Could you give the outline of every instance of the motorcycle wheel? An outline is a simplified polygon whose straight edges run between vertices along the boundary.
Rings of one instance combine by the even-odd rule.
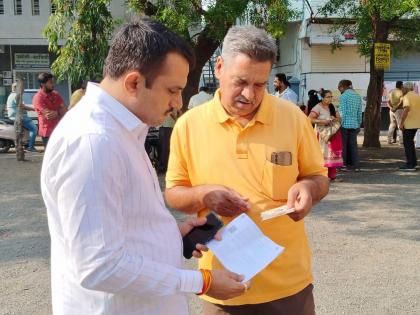
[[[4,139],[0,139],[0,153],[7,153],[9,151],[10,147],[10,143],[9,141]]]

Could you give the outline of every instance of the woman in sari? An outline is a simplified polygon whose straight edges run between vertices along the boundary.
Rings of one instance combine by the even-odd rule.
[[[328,177],[332,180],[336,180],[337,168],[343,166],[342,151],[342,144],[340,130],[340,117],[338,112],[332,103],[332,93],[328,90],[323,90],[321,94],[322,101],[315,106],[310,112],[309,117],[314,125],[324,158],[324,164],[328,169]]]

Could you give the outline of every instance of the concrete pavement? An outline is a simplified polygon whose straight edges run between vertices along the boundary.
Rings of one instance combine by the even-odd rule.
[[[361,150],[362,172],[339,174],[341,181],[332,184],[329,196],[315,208],[305,221],[313,253],[313,265],[315,280],[315,295],[318,314],[420,314],[420,170],[414,173],[404,173],[396,170],[399,164],[403,163],[403,149],[398,146],[389,146],[382,142],[384,146],[381,150]],[[14,153],[0,155],[0,314],[51,314],[49,263],[49,241],[46,215],[39,188],[39,174],[42,154],[28,153],[29,162],[16,162]],[[191,299],[191,314],[196,315],[201,314],[200,302],[194,295]],[[177,220],[184,220],[185,216],[176,214]],[[193,260],[189,265],[194,268]]]

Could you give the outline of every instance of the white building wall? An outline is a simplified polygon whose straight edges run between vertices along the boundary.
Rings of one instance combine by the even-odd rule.
[[[332,91],[334,96],[333,103],[338,106],[338,100],[340,93],[338,90],[338,82],[344,79],[351,80],[353,84],[353,88],[364,98],[364,104],[369,82],[369,73],[312,73],[304,75],[306,83],[306,92],[312,89],[317,91],[321,88]]]
[[[360,56],[357,46],[344,46],[333,51],[332,50],[330,45],[312,45],[311,50],[311,72],[365,72],[369,71],[369,63],[366,57]]]
[[[5,0],[4,5],[5,14],[0,16],[0,45],[48,45],[47,40],[42,35],[42,31],[48,22],[48,19],[50,15],[50,0],[40,0],[40,15],[36,16],[32,15],[31,1],[27,0],[22,0],[23,10],[23,15],[15,15],[14,10],[13,1],[9,1]],[[124,1],[112,0],[110,6],[112,16],[116,19],[125,19],[126,15],[126,8],[123,2]]]

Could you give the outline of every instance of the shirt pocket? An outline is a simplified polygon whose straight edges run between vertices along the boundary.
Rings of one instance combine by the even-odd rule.
[[[261,181],[261,192],[265,195],[273,200],[278,201],[286,201],[290,187],[297,182],[298,173],[298,169],[295,161],[290,165],[280,165],[272,163],[266,159],[265,161]]]

